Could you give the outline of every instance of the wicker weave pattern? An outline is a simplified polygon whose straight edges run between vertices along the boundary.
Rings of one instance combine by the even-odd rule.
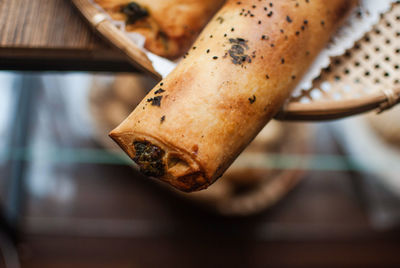
[[[373,109],[377,109],[381,112],[392,107],[400,101],[400,2],[393,6],[391,11],[382,16],[379,24],[375,26],[373,30],[365,35],[363,39],[356,43],[354,47],[341,56],[333,58],[331,66],[322,71],[321,76],[314,81],[312,89],[302,92],[300,96],[294,96],[278,117],[282,119],[292,119],[313,120],[332,119],[364,112]]]

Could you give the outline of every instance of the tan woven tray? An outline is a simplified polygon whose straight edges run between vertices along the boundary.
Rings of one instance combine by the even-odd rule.
[[[390,11],[383,15],[380,21],[371,32],[367,33],[354,47],[341,56],[333,58],[331,66],[324,70],[319,78],[313,82],[313,88],[302,92],[300,96],[292,97],[275,118],[282,120],[325,120],[341,118],[373,110],[381,112],[392,107],[400,102],[400,3],[396,3]],[[157,79],[161,79],[160,75],[156,72],[147,56],[119,29],[108,19],[107,15],[98,10],[89,0],[72,0],[76,7],[101,36],[108,40],[116,47],[125,53],[134,66],[150,74]]]

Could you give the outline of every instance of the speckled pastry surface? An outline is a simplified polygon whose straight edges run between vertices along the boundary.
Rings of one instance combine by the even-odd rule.
[[[224,173],[229,166],[279,109],[290,95],[294,87],[318,53],[326,44],[357,1],[338,0],[330,1],[317,0],[303,1],[276,0],[265,3],[255,0],[228,1],[213,19],[200,36],[186,57],[175,70],[155,87],[123,123],[111,132],[111,136],[132,159],[138,159],[135,144],[141,143],[158,147],[163,152],[150,160],[156,162],[161,160],[163,169],[156,177],[183,191],[194,191],[206,188]]]

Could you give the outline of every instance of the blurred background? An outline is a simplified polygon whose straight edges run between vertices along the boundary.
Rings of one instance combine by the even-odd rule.
[[[108,119],[92,111],[107,109],[106,105],[94,101],[93,92],[117,87],[113,76],[105,74],[93,76],[87,73],[52,73],[0,72],[0,198],[1,218],[0,241],[0,267],[226,267],[371,267],[396,266],[400,264],[399,251],[400,232],[399,167],[397,159],[400,151],[392,133],[392,139],[386,138],[371,114],[334,122],[310,124],[286,123],[288,127],[297,127],[292,137],[284,142],[288,148],[267,152],[251,169],[263,167],[260,177],[278,177],[287,171],[297,176],[289,192],[268,200],[259,197],[246,186],[237,188],[234,196],[247,195],[247,199],[238,201],[225,193],[220,195],[228,202],[216,209],[221,200],[212,195],[196,199],[183,195],[140,175],[120,151],[110,148],[99,124]],[[303,134],[305,128],[307,132],[301,143],[305,150],[297,150],[299,143],[289,141]],[[381,116],[399,119],[399,108]],[[388,131],[394,130],[396,125],[391,123]],[[228,209],[236,201],[236,210]],[[265,189],[263,196],[271,194]]]
[[[99,37],[80,16],[69,0],[2,0],[0,6],[0,75],[0,268],[118,267],[400,267],[400,106],[378,116],[374,113],[331,122],[315,123],[271,122],[260,134],[219,181],[204,192],[193,194],[182,194],[139,174],[121,150],[107,137],[107,133],[126,117],[155,81],[138,74],[124,54]],[[384,61],[398,69],[396,58],[387,58],[385,47],[396,47],[396,39],[382,39]],[[398,39],[400,34],[394,27],[400,18],[396,12],[383,29],[392,29]],[[380,75],[379,65],[361,77]],[[375,30],[375,35],[383,36],[380,31]],[[362,58],[369,59],[369,55],[360,54]],[[396,81],[394,74],[387,76]]]

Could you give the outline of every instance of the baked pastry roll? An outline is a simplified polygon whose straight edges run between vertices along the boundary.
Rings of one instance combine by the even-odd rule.
[[[352,8],[356,5],[357,0],[306,0],[302,1],[282,0],[261,1],[255,0],[229,0],[215,16],[199,37],[185,59],[179,64],[175,70],[156,86],[129,116],[129,117],[109,134],[140,167],[144,174],[161,179],[181,190],[189,192],[204,189],[220,177],[240,153],[266,124],[279,110],[315,57],[324,46]]]
[[[158,55],[172,59],[178,58],[184,54],[209,20],[221,6],[225,0],[123,0],[94,0],[110,14],[113,19],[126,21],[127,26],[125,30],[136,32],[141,34],[146,37],[145,48]]]

